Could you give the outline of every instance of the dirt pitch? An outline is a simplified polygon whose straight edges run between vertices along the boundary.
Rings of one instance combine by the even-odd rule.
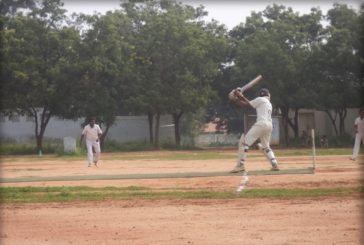
[[[363,197],[356,195],[341,197],[300,198],[288,199],[248,199],[212,200],[208,199],[188,200],[137,200],[61,203],[1,204],[1,212],[0,245],[57,244],[136,244],[141,245],[148,244],[217,244],[267,244],[271,245],[278,244],[364,244],[362,238],[362,225]],[[219,160],[159,160],[175,153],[166,151],[111,154],[103,154],[99,167],[87,167],[84,159],[59,160],[53,157],[2,157],[1,166],[1,179],[40,177],[99,175],[103,176],[119,174],[204,172],[215,171],[229,171],[234,165],[235,150],[213,151],[226,157]],[[354,162],[350,161],[348,156],[319,156],[317,162],[315,174],[259,176],[250,176],[249,189],[267,188],[322,188],[363,186],[364,159]],[[157,190],[179,188],[187,190],[220,190],[234,192],[241,180],[241,176],[217,176],[219,177],[146,179],[50,181],[34,182],[1,183],[1,186],[90,186],[95,187],[116,186],[120,187],[133,186],[144,186]],[[312,157],[279,157],[282,169],[306,168],[312,166]],[[247,167],[249,171],[268,169],[269,165],[263,157],[256,157],[253,152],[248,160]],[[198,155],[198,151],[182,152],[177,154]]]

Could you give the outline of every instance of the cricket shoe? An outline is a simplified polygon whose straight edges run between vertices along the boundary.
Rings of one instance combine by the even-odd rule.
[[[356,159],[357,158],[350,157],[350,160],[355,161]]]
[[[280,170],[277,164],[272,164],[271,171],[279,171]]]
[[[230,173],[234,173],[245,172],[245,167],[243,166],[237,166],[232,170],[231,169]]]

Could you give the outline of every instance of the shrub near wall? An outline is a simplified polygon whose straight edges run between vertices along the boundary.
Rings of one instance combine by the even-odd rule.
[[[0,154],[3,155],[25,155],[38,154],[36,145],[34,144],[20,143],[22,144],[16,143],[2,143],[0,146]],[[58,152],[61,145],[57,144],[44,144],[42,154],[54,154]]]

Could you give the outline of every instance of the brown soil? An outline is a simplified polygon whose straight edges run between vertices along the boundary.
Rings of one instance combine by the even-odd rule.
[[[33,204],[2,204],[1,212],[0,244],[8,245],[25,244],[146,244],[263,244],[361,244],[363,200],[362,196],[353,195],[344,197],[277,199],[189,200],[143,200]],[[118,155],[127,156],[132,159],[133,155],[146,157],[145,160],[119,160],[117,154],[103,154],[99,167],[87,167],[84,160],[61,161],[55,158],[15,157],[3,157],[1,163],[1,178],[41,176],[113,175],[120,174],[226,171],[233,167],[235,161],[230,159],[216,160],[182,160],[166,161],[156,160],[156,154],[170,154],[170,152],[143,152],[141,153],[122,153]],[[291,188],[346,187],[363,186],[363,158],[355,162],[350,161],[348,156],[317,156],[316,174],[294,175],[250,176],[249,188]],[[219,176],[219,177],[127,180],[58,181],[19,183],[2,183],[1,186],[91,186],[95,187],[114,186],[146,186],[156,190],[168,188],[203,189],[235,191],[242,177]],[[281,168],[304,168],[312,166],[312,157],[280,157]],[[257,170],[268,169],[269,165],[263,157],[249,157],[247,170]],[[235,155],[235,151],[223,153]]]

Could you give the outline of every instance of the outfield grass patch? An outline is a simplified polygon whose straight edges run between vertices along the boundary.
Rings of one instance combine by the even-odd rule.
[[[1,203],[36,203],[59,202],[93,201],[114,200],[149,199],[225,199],[248,198],[277,198],[281,199],[298,198],[312,198],[334,196],[345,196],[364,192],[364,188],[362,187],[323,188],[305,189],[293,188],[295,189],[247,189],[239,194],[234,191],[191,190],[175,189],[153,190],[149,188],[140,186],[95,188],[91,187],[80,186],[76,187],[0,187],[0,197]]]

